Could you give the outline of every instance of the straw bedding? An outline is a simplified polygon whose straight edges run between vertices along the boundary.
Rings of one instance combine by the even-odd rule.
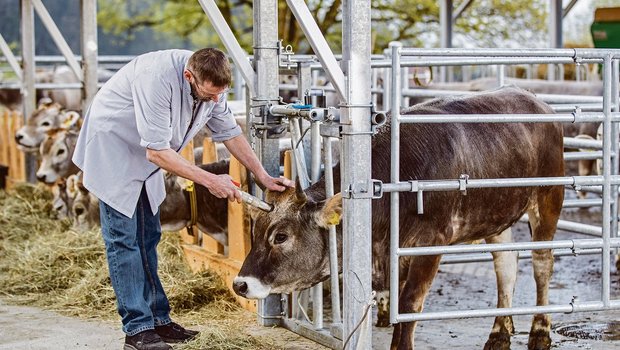
[[[51,194],[46,187],[26,184],[20,184],[8,192],[0,190],[0,296],[6,303],[43,307],[68,315],[106,320],[119,323],[113,291],[109,279],[103,244],[99,229],[82,232],[72,230],[70,221],[54,220],[51,204]],[[260,337],[253,337],[244,332],[244,326],[255,322],[255,316],[239,308],[219,278],[208,270],[193,274],[185,263],[177,233],[165,233],[159,246],[160,262],[160,277],[169,297],[174,314],[171,316],[178,322],[201,330],[201,337],[193,342],[174,349],[278,349],[271,340]]]

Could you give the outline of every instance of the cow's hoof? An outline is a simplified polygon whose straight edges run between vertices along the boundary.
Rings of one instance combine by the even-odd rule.
[[[510,334],[506,333],[495,332],[490,334],[488,339],[484,346],[484,350],[510,350]]]
[[[546,350],[550,349],[551,345],[551,339],[548,332],[547,332],[541,330],[539,331],[530,332],[528,343],[528,350]]]

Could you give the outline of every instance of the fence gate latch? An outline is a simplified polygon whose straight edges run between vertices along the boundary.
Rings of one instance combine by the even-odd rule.
[[[459,178],[459,189],[465,197],[467,194],[467,185],[469,177],[469,175],[465,174],[461,174]]]
[[[376,189],[375,185],[375,181],[371,180],[372,184],[369,182],[360,181],[356,183],[349,185],[344,192],[346,198],[363,199],[370,198],[370,199],[379,197],[375,197]]]

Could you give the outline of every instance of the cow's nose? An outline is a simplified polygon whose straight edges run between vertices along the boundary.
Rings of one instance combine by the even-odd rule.
[[[46,175],[37,175],[37,179],[38,181],[43,182],[45,183],[46,181]]]
[[[20,134],[16,134],[15,136],[15,140],[19,143],[19,142],[23,137],[24,136]]]
[[[234,281],[233,284],[233,289],[237,295],[238,294],[240,296],[245,296],[248,292],[248,286],[246,282],[242,281]]]

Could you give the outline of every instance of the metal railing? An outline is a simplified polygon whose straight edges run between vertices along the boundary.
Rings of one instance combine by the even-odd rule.
[[[610,262],[611,248],[620,247],[620,240],[612,237],[612,231],[616,237],[618,223],[615,215],[612,221],[612,213],[617,213],[618,159],[618,61],[620,50],[540,49],[475,49],[405,49],[398,43],[393,43],[391,47],[392,59],[391,91],[401,91],[401,66],[434,66],[472,64],[561,63],[598,62],[603,64],[603,80],[602,113],[584,113],[576,107],[571,114],[539,115],[428,115],[400,116],[401,94],[392,94],[391,99],[392,112],[391,183],[381,185],[382,192],[391,192],[390,297],[390,323],[455,318],[547,313],[610,310],[620,308],[620,301],[610,300]],[[423,191],[438,191],[463,190],[463,182],[458,179],[401,182],[399,178],[400,123],[416,123],[553,122],[572,122],[598,121],[603,123],[602,155],[603,165],[603,176],[514,179],[469,179],[465,185],[468,188],[480,188],[524,186],[549,186],[556,185],[583,186],[602,185],[602,237],[595,239],[581,239],[546,242],[487,244],[483,245],[424,247],[404,248],[399,246],[399,201],[398,192],[405,191],[417,192],[419,209]],[[553,305],[499,309],[447,311],[399,314],[398,310],[399,284],[399,258],[408,256],[528,250],[536,249],[585,249],[599,251],[602,258],[601,299],[597,301],[573,301],[565,305]],[[400,61],[403,56],[418,58]]]

